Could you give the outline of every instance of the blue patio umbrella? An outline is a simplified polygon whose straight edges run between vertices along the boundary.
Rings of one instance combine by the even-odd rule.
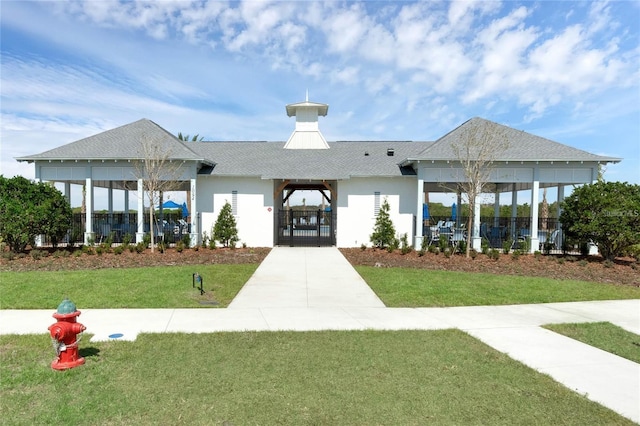
[[[189,212],[187,207],[186,202],[183,202],[182,207],[181,205],[182,213],[182,217],[185,218],[189,216]]]
[[[453,203],[451,209],[451,219],[453,220],[457,220],[457,208],[456,203]]]
[[[429,208],[427,203],[423,203],[423,221],[426,220],[430,219]]]
[[[180,205],[171,200],[168,200],[162,204],[162,208],[165,209],[180,209],[181,207]]]

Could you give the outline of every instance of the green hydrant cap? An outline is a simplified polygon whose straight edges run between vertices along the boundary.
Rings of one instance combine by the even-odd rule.
[[[71,301],[68,299],[64,299],[59,305],[57,309],[57,313],[60,314],[68,314],[73,313],[77,311],[76,305]]]

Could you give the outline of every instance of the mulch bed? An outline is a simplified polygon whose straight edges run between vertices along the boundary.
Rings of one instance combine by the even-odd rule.
[[[496,261],[481,253],[473,260],[459,254],[446,257],[442,254],[426,253],[422,257],[415,251],[405,254],[398,250],[391,253],[385,250],[352,248],[339,249],[351,264],[384,267],[394,267],[415,268],[526,276],[539,276],[557,279],[571,279],[640,287],[640,265],[634,258],[620,258],[613,262],[607,262],[598,256],[568,256],[552,255],[546,256],[522,255],[517,257],[503,254]],[[36,270],[49,271],[112,268],[122,268],[179,265],[261,263],[271,248],[203,249],[186,249],[179,253],[174,247],[161,253],[157,250],[153,253],[148,249],[141,253],[126,251],[120,254],[111,253],[75,255],[76,248],[64,255],[64,250],[40,250],[40,257],[29,252],[19,255],[10,260],[5,251],[0,258],[0,271],[29,271]]]
[[[542,255],[538,256],[528,255],[513,256],[509,254],[501,254],[497,260],[490,259],[487,255],[479,254],[474,260],[459,254],[446,257],[442,254],[426,253],[421,257],[416,250],[403,255],[399,249],[391,253],[385,250],[369,248],[365,250],[358,248],[339,249],[351,264],[368,266],[418,268],[434,270],[443,270],[510,275],[545,277],[556,279],[568,279],[625,285],[640,287],[640,264],[632,258],[620,258],[612,262],[605,262],[601,256],[580,256]]]

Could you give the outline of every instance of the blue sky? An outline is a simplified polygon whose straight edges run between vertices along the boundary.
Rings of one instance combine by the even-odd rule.
[[[640,2],[543,1],[411,2],[398,1],[362,2],[259,1],[235,2],[1,1],[1,76],[0,173],[7,177],[18,175],[34,178],[34,165],[15,162],[15,157],[38,153],[146,117],[173,133],[199,134],[207,140],[253,140],[286,141],[294,127],[294,119],[286,117],[285,104],[303,101],[307,90],[312,101],[330,104],[328,116],[321,118],[320,128],[327,140],[434,140],[475,115],[600,155],[624,158],[620,164],[607,167],[605,179],[640,183]]]

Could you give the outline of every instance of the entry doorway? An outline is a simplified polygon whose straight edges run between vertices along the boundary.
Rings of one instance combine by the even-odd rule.
[[[275,244],[280,246],[303,247],[314,247],[335,246],[336,217],[333,204],[335,200],[335,186],[327,182],[307,183],[285,181],[281,182],[277,189],[279,193],[280,206],[276,216],[276,229]],[[307,200],[320,200],[319,204],[307,205]],[[301,193],[304,198],[300,201]]]

